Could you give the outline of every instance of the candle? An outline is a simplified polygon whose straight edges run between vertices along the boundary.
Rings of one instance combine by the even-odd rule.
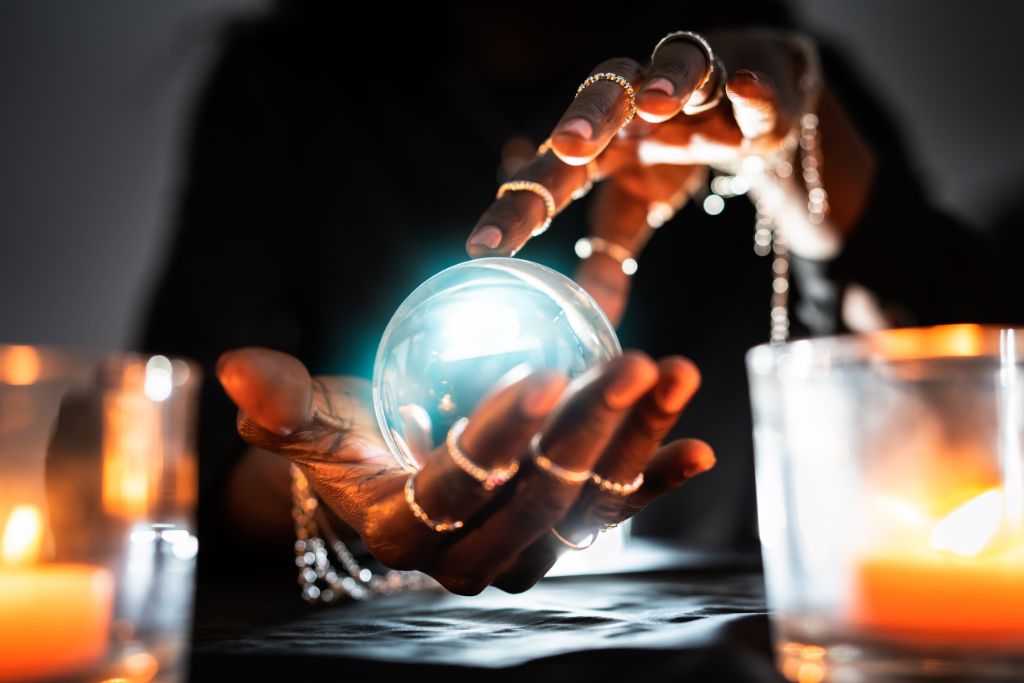
[[[113,578],[109,571],[96,566],[69,564],[40,564],[36,562],[43,535],[42,516],[34,506],[16,506],[8,518],[0,550],[0,681],[19,681],[67,675],[98,663],[106,654],[114,591]]]
[[[904,504],[889,507],[901,511],[903,533],[898,534],[900,541],[864,556],[855,569],[852,614],[853,622],[874,632],[920,641],[992,645],[1024,645],[1024,534],[1005,522],[1002,490],[990,489],[970,499],[936,522]]]

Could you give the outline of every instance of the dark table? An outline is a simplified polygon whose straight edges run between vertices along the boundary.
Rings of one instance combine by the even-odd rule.
[[[642,567],[623,565],[617,573],[545,579],[525,594],[509,595],[492,588],[473,598],[432,591],[383,596],[368,602],[322,607],[304,605],[295,590],[267,592],[266,586],[233,581],[215,590],[201,589],[194,636],[191,681],[224,680],[225,671],[241,680],[355,681],[355,676],[401,676],[450,681],[515,680],[548,681],[603,680],[614,673],[648,681],[749,681],[781,683],[772,663],[762,577],[755,558],[736,555],[711,556],[662,551],[639,556]]]

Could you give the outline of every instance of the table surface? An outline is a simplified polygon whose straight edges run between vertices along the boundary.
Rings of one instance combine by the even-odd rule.
[[[367,602],[324,607],[305,606],[295,592],[270,594],[264,587],[234,581],[214,590],[200,589],[191,665],[191,681],[222,679],[226,669],[241,677],[284,676],[316,681],[321,676],[433,674],[444,680],[546,680],[575,681],[621,673],[642,674],[644,681],[751,681],[775,683],[782,681],[772,664],[762,576],[753,557],[696,555],[678,552],[652,562],[648,553],[643,570],[625,564],[616,574],[547,578],[526,593],[513,595],[492,589],[468,598],[435,591],[382,596]]]

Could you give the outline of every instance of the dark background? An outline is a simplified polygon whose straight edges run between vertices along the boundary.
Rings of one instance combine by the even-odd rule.
[[[233,16],[261,11],[266,4],[258,0],[168,0],[144,3],[120,0],[87,3],[53,0],[0,0],[0,342],[26,342],[98,347],[131,346],[138,319],[163,256],[177,198],[182,144],[190,122],[194,96],[219,44],[221,26]],[[1024,3],[996,1],[940,2],[924,0],[803,0],[795,4],[808,26],[834,37],[856,60],[897,114],[938,204],[982,226],[1024,186],[1024,125],[1020,124],[1024,73],[1019,55]],[[490,198],[479,197],[481,210]],[[593,55],[595,63],[609,55]]]

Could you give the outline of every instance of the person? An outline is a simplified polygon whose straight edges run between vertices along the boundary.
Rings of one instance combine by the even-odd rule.
[[[490,585],[518,592],[538,581],[565,548],[644,509],[636,528],[708,547],[755,547],[749,417],[742,367],[743,351],[764,339],[765,290],[773,266],[748,250],[752,210],[729,206],[724,225],[709,226],[690,199],[701,192],[708,167],[735,167],[749,157],[776,154],[812,113],[820,139],[820,165],[791,174],[774,220],[788,241],[793,278],[784,281],[795,304],[786,322],[795,334],[999,317],[1007,310],[994,296],[981,303],[971,292],[999,291],[989,253],[972,234],[931,208],[888,120],[838,56],[822,48],[822,78],[810,100],[800,79],[814,67],[790,35],[729,27],[736,19],[714,9],[692,19],[656,9],[623,27],[577,12],[573,31],[513,17],[498,22],[464,7],[436,23],[446,36],[423,35],[416,9],[401,18],[370,13],[361,31],[333,41],[340,17],[320,4],[280,4],[272,20],[245,26],[235,35],[202,99],[177,241],[147,324],[145,348],[192,355],[209,368],[240,410],[238,429],[252,447],[243,450],[230,430],[234,409],[212,380],[206,384],[201,422],[201,536],[279,547],[292,531],[287,459],[297,463],[327,506],[386,566],[424,570],[454,592],[473,594]],[[529,459],[511,480],[489,492],[444,447],[431,454],[410,497],[407,476],[383,447],[368,408],[365,377],[377,336],[402,296],[464,248],[472,256],[517,254],[530,240],[528,256],[566,269],[565,255],[586,226],[592,254],[578,264],[577,279],[606,309],[626,340],[641,347],[567,387],[565,378],[541,372],[497,390],[474,412],[458,447],[473,466],[506,473],[538,432],[546,466]],[[680,21],[701,29],[709,44],[682,36],[660,43],[650,64],[622,58],[581,67],[603,49],[644,55]],[[492,195],[494,179],[478,170],[500,155],[499,181],[524,181],[474,217],[471,198]],[[744,18],[756,24],[792,29],[792,17],[777,3],[765,3]],[[717,466],[677,496],[662,496],[716,463],[705,441],[668,437],[699,432],[718,452]],[[598,180],[587,218],[570,199]],[[807,200],[810,179],[829,205],[816,219]],[[373,81],[365,108],[352,106],[362,77]],[[620,488],[611,492],[578,475],[593,471]],[[652,242],[633,278],[622,266]],[[543,239],[529,239],[554,213],[561,213]],[[559,120],[556,110],[590,74]],[[967,289],[945,278],[953,263]],[[417,79],[404,77],[410,63],[421,64]],[[529,139],[547,141],[539,156]],[[199,569],[211,563],[204,544]],[[381,60],[366,70],[367,53]]]

